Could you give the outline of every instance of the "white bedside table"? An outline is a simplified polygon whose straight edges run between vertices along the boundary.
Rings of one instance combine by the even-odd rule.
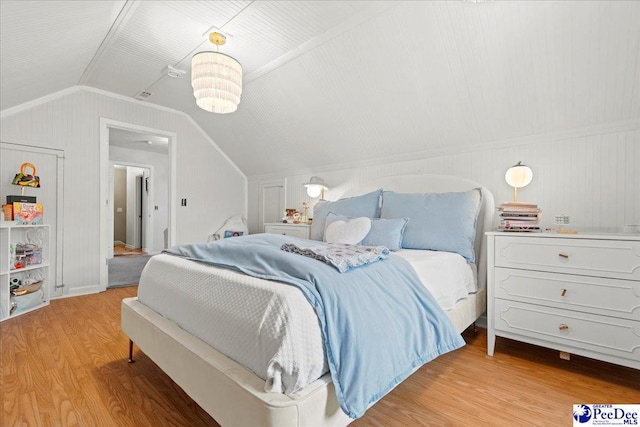
[[[487,236],[488,252],[487,292],[488,354],[493,356],[496,337],[504,337],[635,368],[640,370],[640,235],[608,234],[581,234],[569,235],[546,233],[525,234],[521,233],[489,232]]]
[[[308,224],[277,223],[264,223],[264,232],[266,233],[279,234],[308,239],[310,238],[310,225]]]

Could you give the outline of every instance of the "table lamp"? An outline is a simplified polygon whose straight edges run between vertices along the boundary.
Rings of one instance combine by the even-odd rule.
[[[507,170],[505,175],[505,179],[508,185],[512,186],[514,190],[513,197],[513,201],[517,203],[517,189],[524,187],[529,184],[532,180],[533,174],[531,169],[519,161],[518,163]]]
[[[302,185],[307,188],[307,193],[309,197],[314,198],[321,197],[319,198],[324,199],[324,190],[328,189],[325,183],[324,179],[317,176],[311,176],[310,181]]]

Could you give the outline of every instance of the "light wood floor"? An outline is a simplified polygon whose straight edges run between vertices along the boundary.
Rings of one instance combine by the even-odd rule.
[[[139,248],[128,248],[123,244],[114,244],[114,256],[134,256],[145,255],[146,253],[143,249]]]
[[[136,351],[137,363],[126,363],[128,338],[120,331],[120,300],[136,294],[137,287],[110,289],[100,294],[55,300],[48,307],[1,323],[1,377],[0,398],[3,410],[0,425],[8,426],[213,426],[218,425],[140,351]],[[521,426],[525,425],[556,426],[572,425],[572,403],[640,403],[640,371],[573,356],[570,362],[559,360],[557,352],[499,338],[495,357],[486,356],[486,332],[480,328],[478,334],[466,330],[464,336],[468,346],[443,356],[426,365],[371,408],[354,426]]]

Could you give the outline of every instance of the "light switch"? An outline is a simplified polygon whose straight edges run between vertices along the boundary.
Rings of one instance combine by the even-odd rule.
[[[119,207],[120,208],[116,208],[116,212],[120,213],[123,212],[123,208]]]

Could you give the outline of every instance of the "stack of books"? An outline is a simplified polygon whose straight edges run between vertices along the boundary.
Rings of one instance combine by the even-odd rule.
[[[500,205],[498,209],[500,218],[499,231],[512,232],[540,232],[540,226],[539,215],[541,211],[536,204],[524,202],[505,202]]]

